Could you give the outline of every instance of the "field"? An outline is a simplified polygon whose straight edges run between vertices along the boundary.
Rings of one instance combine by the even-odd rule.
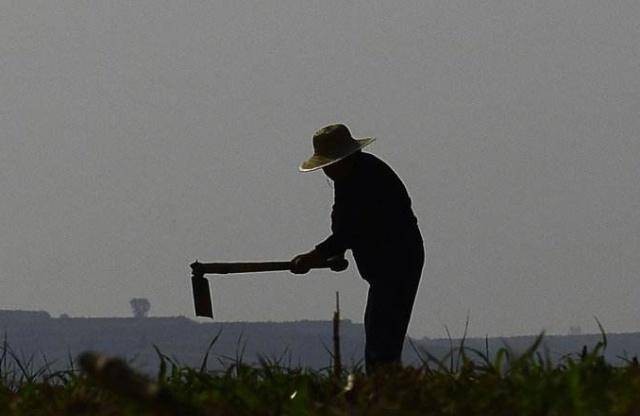
[[[629,359],[624,366],[612,366],[601,356],[608,340],[603,332],[601,341],[593,350],[584,349],[553,364],[546,353],[539,351],[543,335],[526,351],[517,355],[507,347],[494,352],[473,350],[464,346],[464,340],[443,358],[437,359],[424,350],[418,351],[423,360],[420,367],[390,368],[367,377],[360,367],[344,369],[334,367],[318,372],[282,365],[282,358],[265,358],[251,365],[244,363],[240,354],[222,371],[206,371],[208,360],[214,359],[212,354],[215,338],[203,356],[201,368],[187,368],[156,350],[162,362],[155,377],[144,377],[122,360],[88,352],[69,360],[69,369],[62,371],[49,371],[47,366],[35,369],[30,360],[20,360],[5,342],[0,359],[0,414],[7,415],[291,415],[640,415],[640,367],[636,358]]]

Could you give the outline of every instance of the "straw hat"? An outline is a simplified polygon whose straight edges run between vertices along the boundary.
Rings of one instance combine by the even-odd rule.
[[[306,172],[316,170],[334,163],[350,155],[366,146],[376,139],[372,137],[360,138],[353,138],[350,132],[346,126],[342,124],[336,124],[327,126],[319,130],[314,134],[313,139],[314,155],[299,165],[299,171]]]

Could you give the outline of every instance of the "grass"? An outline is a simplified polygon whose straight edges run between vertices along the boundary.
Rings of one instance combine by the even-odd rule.
[[[207,371],[207,364],[220,333],[213,338],[198,368],[185,367],[156,348],[160,363],[157,374],[148,378],[133,370],[125,361],[88,352],[69,362],[69,370],[54,372],[33,366],[33,357],[20,357],[11,350],[5,338],[0,356],[0,414],[9,415],[331,415],[640,415],[640,368],[637,358],[630,359],[622,366],[613,366],[605,361],[603,353],[608,343],[602,327],[602,340],[593,349],[566,356],[554,365],[547,352],[539,353],[544,333],[523,353],[516,354],[506,346],[493,354],[465,347],[463,339],[457,347],[452,344],[448,355],[440,359],[413,345],[422,361],[419,367],[389,368],[367,377],[360,366],[343,368],[340,374],[333,374],[332,366],[318,372],[283,364],[285,355],[274,358],[261,357],[257,365],[244,364],[242,350],[234,357],[216,357],[226,365],[222,371]]]

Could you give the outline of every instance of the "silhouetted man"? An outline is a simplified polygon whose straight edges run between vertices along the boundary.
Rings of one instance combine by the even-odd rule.
[[[331,215],[332,234],[311,251],[293,258],[293,273],[307,273],[312,265],[333,256],[344,255],[346,249],[351,249],[360,274],[370,284],[364,319],[366,337],[365,354],[366,369],[368,373],[381,364],[400,364],[402,348],[419,282],[424,261],[424,251],[423,242],[406,188],[396,174],[384,161],[360,149],[372,142],[374,138],[353,138],[346,126],[339,124],[325,127],[315,133],[313,139],[314,155],[300,165],[299,170],[305,172],[322,168],[326,175],[334,181],[334,203]]]

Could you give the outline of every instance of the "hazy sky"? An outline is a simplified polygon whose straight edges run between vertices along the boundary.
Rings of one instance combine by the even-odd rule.
[[[566,332],[571,324],[596,332],[595,314],[610,332],[640,330],[640,2],[635,0],[256,1],[60,1],[0,0],[0,308],[39,309],[76,316],[130,316],[129,298],[148,297],[152,315],[193,315],[188,266],[192,261],[288,260],[328,237],[333,191],[322,172],[299,174],[296,166],[312,153],[312,132],[329,123],[346,122],[355,136],[374,136],[379,139],[366,149],[390,164],[407,185],[425,240],[427,259],[410,329],[411,336],[444,336],[444,324],[459,336],[468,311],[472,336]],[[218,320],[331,319],[335,291],[340,290],[343,316],[361,322],[367,288],[348,253],[351,267],[341,274],[318,270],[302,277],[284,272],[212,280],[214,303]]]

